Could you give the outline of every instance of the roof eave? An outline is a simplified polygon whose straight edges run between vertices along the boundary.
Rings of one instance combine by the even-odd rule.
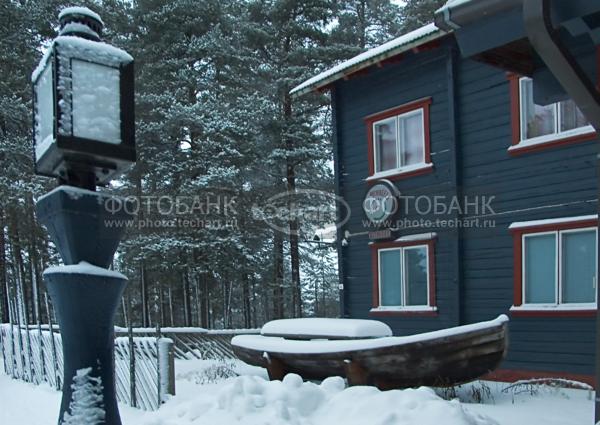
[[[369,67],[385,60],[442,37],[450,33],[440,29],[440,30],[429,34],[413,41],[381,53],[380,54],[342,70],[314,83],[298,89],[294,89],[290,91],[290,95],[294,98],[300,97],[305,94],[325,88],[335,82],[356,72]]]

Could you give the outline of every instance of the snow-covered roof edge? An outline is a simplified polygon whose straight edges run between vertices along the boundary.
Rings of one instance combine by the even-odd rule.
[[[361,69],[368,67],[387,58],[392,57],[448,34],[449,33],[436,27],[434,23],[431,23],[362,53],[331,68],[307,80],[290,91],[290,95],[298,96],[319,88],[323,87]]]
[[[564,217],[549,219],[535,220],[519,222],[514,222],[509,225],[509,229],[516,229],[549,225],[561,224],[568,223],[584,221],[597,220],[599,215],[594,214],[592,215],[588,215],[572,217]]]

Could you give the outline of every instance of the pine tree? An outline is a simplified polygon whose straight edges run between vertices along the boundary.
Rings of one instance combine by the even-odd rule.
[[[354,49],[360,51],[377,46],[400,34],[402,30],[401,20],[402,15],[400,6],[392,3],[388,0],[345,0],[336,2],[335,15],[337,19],[337,24],[331,31],[331,42],[343,46],[347,46],[349,53]]]
[[[104,423],[105,413],[103,402],[103,390],[101,377],[91,377],[92,367],[78,370],[73,380],[72,389],[72,399],[69,408],[69,412],[65,412],[62,425],[95,425]]]
[[[31,72],[41,56],[41,47],[53,36],[52,23],[57,20],[54,10],[56,1],[39,2],[26,0],[17,2],[1,2],[0,7],[0,49],[3,53],[3,59],[0,63],[0,136],[0,162],[3,166],[0,175],[0,230],[2,242],[0,246],[4,252],[0,253],[0,296],[5,299],[0,305],[0,312],[3,319],[7,318],[6,310],[9,304],[6,299],[11,294],[18,298],[9,318],[16,321],[18,313],[20,321],[29,323],[40,318],[33,298],[37,291],[33,288],[41,278],[41,271],[49,255],[48,251],[36,256],[37,251],[46,245],[46,235],[33,216],[33,199],[43,193],[50,185],[48,181],[35,177],[33,173],[31,126]]]
[[[403,27],[405,32],[413,30],[430,23],[433,21],[434,12],[446,3],[446,0],[407,0],[405,5],[402,10],[403,18]]]
[[[132,310],[134,325],[168,321],[167,325],[239,326],[258,325],[275,317],[294,316],[313,312],[306,295],[316,292],[335,300],[336,290],[324,291],[324,269],[303,245],[313,227],[326,224],[297,219],[275,222],[288,233],[272,229],[252,208],[275,195],[306,189],[333,191],[328,97],[320,93],[291,100],[290,88],[357,52],[397,35],[399,12],[387,0],[308,0],[301,2],[289,0],[135,0],[83,0],[76,3],[90,7],[104,18],[103,39],[130,52],[136,61],[136,135],[138,162],[110,191],[121,195],[170,196],[193,196],[235,199],[233,212],[226,217],[214,211],[198,217],[206,220],[231,219],[236,225],[225,228],[130,228],[114,264],[130,277],[127,298]],[[0,291],[2,316],[6,317],[9,293],[20,300],[12,308],[13,319],[31,320],[39,315],[34,290],[44,268],[60,260],[33,215],[34,200],[55,185],[55,181],[34,177],[31,140],[31,71],[58,28],[57,16],[65,0],[25,0],[0,4],[0,43],[5,59],[0,65],[0,159],[4,166],[0,175]],[[155,200],[139,219],[174,219],[180,215],[158,213]],[[296,207],[311,206],[308,199]]]

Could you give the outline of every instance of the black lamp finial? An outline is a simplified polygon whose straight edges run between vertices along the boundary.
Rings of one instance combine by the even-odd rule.
[[[95,41],[99,41],[101,39],[103,27],[103,22],[99,15],[87,8],[83,7],[69,7],[62,10],[59,15],[60,29],[59,35],[64,36],[76,36]]]

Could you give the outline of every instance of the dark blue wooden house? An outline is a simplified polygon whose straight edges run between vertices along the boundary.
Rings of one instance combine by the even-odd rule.
[[[543,107],[537,100],[545,93],[535,93],[525,65],[522,74],[497,66],[508,59],[518,63],[529,54],[526,45],[517,43],[467,59],[459,53],[455,32],[442,30],[431,24],[348,60],[293,89],[293,94],[329,90],[332,98],[337,193],[350,205],[351,217],[340,229],[339,256],[343,316],[358,318],[376,318],[388,323],[399,336],[487,320],[506,313],[510,318],[510,354],[494,377],[503,380],[536,377],[564,377],[592,383],[594,370],[597,268],[598,180],[596,162],[598,135],[570,98],[545,99]],[[596,82],[600,73],[600,50],[590,42],[580,40],[576,32],[569,39],[580,63]]]

